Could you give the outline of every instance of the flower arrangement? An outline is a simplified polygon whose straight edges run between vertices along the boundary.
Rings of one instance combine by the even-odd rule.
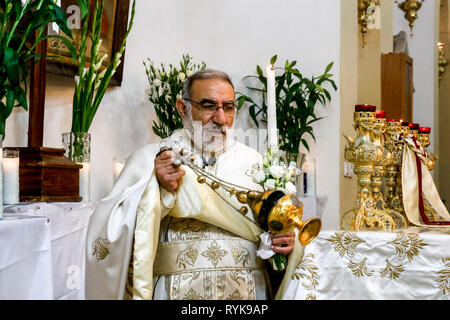
[[[283,68],[274,68],[283,72],[275,77],[276,89],[277,127],[279,131],[280,141],[280,150],[286,151],[286,156],[289,161],[296,161],[298,157],[301,143],[309,152],[309,146],[304,134],[308,134],[315,140],[312,124],[322,118],[316,116],[315,106],[319,102],[324,105],[331,100],[331,96],[328,90],[324,88],[324,84],[329,84],[337,91],[336,83],[331,79],[333,75],[329,72],[333,65],[333,61],[326,67],[324,73],[321,75],[308,78],[302,75],[299,69],[295,68],[297,61],[289,62],[287,59]],[[249,113],[258,128],[259,126],[258,116],[260,116],[262,122],[267,122],[267,107],[266,103],[267,79],[261,68],[258,64],[256,68],[257,75],[251,75],[244,78],[255,78],[260,82],[261,87],[246,87],[251,91],[262,95],[262,103],[258,104],[249,96],[239,93],[237,100],[239,110],[245,103],[249,103]],[[271,58],[271,64],[274,65],[277,59],[276,55]]]
[[[268,149],[266,153],[263,157],[263,165],[255,164],[253,165],[252,169],[247,171],[247,175],[251,176],[254,182],[260,185],[264,191],[271,190],[280,190],[287,194],[291,193],[296,194],[297,190],[295,185],[296,177],[302,173],[300,169],[296,167],[296,162],[292,161],[287,166],[284,160],[284,152],[279,150],[274,150]]]
[[[147,61],[143,61],[150,87],[148,95],[149,100],[154,106],[158,121],[153,121],[152,129],[155,134],[164,139],[169,136],[177,129],[182,128],[182,120],[175,107],[176,100],[181,97],[181,93],[183,85],[183,81],[197,71],[202,70],[206,67],[206,63],[196,64],[192,63],[192,57],[187,54],[184,54],[179,64],[179,68],[170,64],[168,69],[162,62],[160,68],[156,67],[154,62],[148,58]]]
[[[297,189],[295,183],[296,177],[303,173],[297,166],[296,168],[296,162],[291,161],[287,166],[284,160],[285,158],[285,152],[278,150],[271,150],[269,147],[263,157],[263,162],[262,166],[257,163],[253,164],[252,169],[247,170],[246,174],[252,178],[254,182],[260,185],[264,191],[273,190],[280,190],[287,194],[297,194]],[[286,267],[287,261],[286,257],[276,252],[273,256],[274,269],[282,270]]]
[[[71,132],[83,132],[87,133],[90,127],[111,79],[120,63],[128,36],[132,28],[135,14],[135,0],[133,1],[130,21],[121,45],[115,55],[106,67],[102,65],[107,57],[106,53],[100,56],[99,51],[102,41],[100,36],[102,24],[103,9],[105,0],[96,0],[94,9],[90,8],[90,0],[79,0],[86,9],[82,11],[81,18],[83,22],[80,49],[78,55],[78,73],[75,77],[76,84],[73,101],[72,128]],[[88,66],[87,57],[87,42],[89,38],[91,41],[90,60]],[[93,14],[88,14],[90,10]]]
[[[43,40],[51,38],[57,38],[64,42],[75,61],[76,55],[75,49],[71,42],[72,34],[71,30],[67,27],[67,18],[65,12],[56,4],[54,0],[38,0],[34,1],[28,0],[0,0],[0,120],[0,135],[5,137],[5,127],[6,121],[12,112],[14,107],[22,107],[28,111],[27,94],[27,88],[28,62],[35,58],[38,60],[42,57],[34,52],[35,47]],[[56,23],[59,27],[69,38],[64,37],[57,35],[47,35],[44,33],[49,23]]]

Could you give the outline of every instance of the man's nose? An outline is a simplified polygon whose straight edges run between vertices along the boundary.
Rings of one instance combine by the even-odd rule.
[[[220,125],[225,125],[227,121],[227,119],[224,112],[222,107],[220,107],[215,113],[213,119],[214,122]]]

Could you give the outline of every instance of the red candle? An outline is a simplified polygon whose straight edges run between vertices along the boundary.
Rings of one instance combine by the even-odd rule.
[[[429,133],[431,132],[431,128],[429,127],[419,127],[419,133]]]
[[[376,108],[376,106],[368,105],[369,104],[366,104],[362,105],[355,105],[355,112],[375,112]]]
[[[411,130],[419,130],[419,124],[417,123],[410,123],[408,124]]]
[[[376,111],[376,118],[386,118],[386,112],[383,110],[380,110]]]

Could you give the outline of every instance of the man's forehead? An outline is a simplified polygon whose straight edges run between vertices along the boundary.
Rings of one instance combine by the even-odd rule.
[[[209,79],[199,79],[195,80],[192,84],[191,91],[192,96],[208,94],[217,95],[230,95],[234,98],[234,90],[232,86],[229,82],[219,78],[213,78]]]

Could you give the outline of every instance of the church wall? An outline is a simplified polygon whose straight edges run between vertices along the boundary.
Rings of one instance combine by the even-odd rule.
[[[341,58],[340,87],[341,111],[341,132],[349,136],[355,137],[355,131],[353,127],[353,123],[354,105],[358,103],[357,95],[358,93],[358,55],[359,39],[358,41],[359,27],[357,21],[357,0],[351,0],[349,1],[341,1]],[[348,177],[344,177],[344,164],[345,160],[344,156],[345,146],[348,142],[341,133],[340,138],[340,191],[340,214],[341,216],[347,211],[354,207],[357,196],[358,187],[356,176]]]
[[[449,180],[450,174],[450,144],[448,140],[450,136],[450,126],[448,125],[450,122],[450,74],[448,66],[440,82],[439,93],[439,138],[441,142],[439,146],[439,182],[438,189],[441,197],[449,210],[450,207],[450,184]],[[446,2],[445,12],[441,13],[440,28],[440,35],[439,40],[444,42],[446,45],[444,50],[445,52],[445,58],[448,60],[450,56],[450,39],[449,35],[450,25],[450,19],[448,19],[448,9],[450,0],[442,0],[442,2]]]
[[[335,62],[332,72],[337,84],[339,83],[340,62],[340,2],[333,0],[321,1],[309,0],[305,1],[291,0],[280,1],[268,0],[239,1],[199,0],[194,1],[167,0],[163,1],[137,1],[135,25],[130,35],[126,51],[124,79],[121,87],[108,89],[90,130],[92,136],[91,199],[97,201],[106,195],[113,183],[113,157],[126,157],[136,149],[146,144],[159,141],[150,128],[156,115],[146,96],[146,91],[149,87],[142,62],[149,57],[157,63],[178,63],[182,54],[187,53],[194,57],[195,62],[205,61],[208,67],[221,69],[229,73],[234,81],[237,91],[244,90],[242,78],[255,72],[256,65],[266,66],[272,55],[278,54],[278,65],[282,65],[286,59],[299,61],[297,65],[307,76],[321,74],[329,62]],[[339,92],[332,92],[332,102],[325,108],[319,107],[319,115],[326,117],[315,124],[317,143],[311,142],[311,156],[316,159],[317,181],[317,192],[321,203],[319,215],[323,218],[324,228],[337,228],[339,220],[340,109]],[[73,95],[73,79],[48,74],[48,81],[45,120],[44,145],[48,147],[61,147],[61,133],[69,131],[71,122],[71,103]],[[28,114],[17,109],[7,123],[7,135],[4,146],[25,146]],[[246,129],[254,127],[245,109],[237,116],[236,127]]]
[[[413,30],[413,37],[408,37],[409,55],[413,58],[414,88],[415,89],[413,101],[413,120],[424,126],[432,127],[431,139],[431,143],[428,149],[433,152],[438,152],[438,124],[436,120],[438,107],[437,86],[437,61],[438,23],[438,17],[436,13],[439,7],[439,0],[424,1],[422,7],[418,12],[418,18],[415,22]],[[404,30],[409,36],[410,32],[408,22],[404,17],[404,12],[395,6],[394,9],[394,34]]]

